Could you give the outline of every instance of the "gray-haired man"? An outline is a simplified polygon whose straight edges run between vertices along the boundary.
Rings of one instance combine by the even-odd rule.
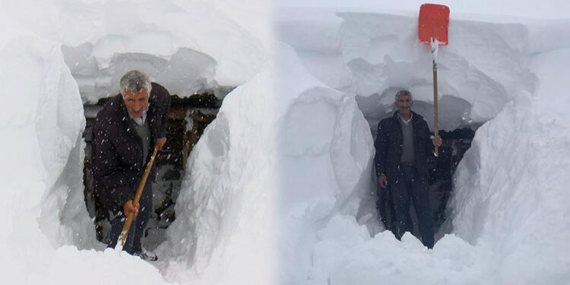
[[[156,144],[160,150],[166,142],[165,127],[170,101],[170,95],[166,89],[158,84],[152,83],[147,75],[137,70],[133,70],[125,74],[120,81],[120,94],[110,99],[98,113],[93,129],[94,142],[92,149],[92,157],[95,193],[105,207],[113,212],[114,216],[108,246],[115,247],[127,214],[131,212],[135,214],[135,220],[132,225],[123,248],[128,253],[152,260],[156,260],[156,256],[152,257],[142,252],[141,239],[145,228],[152,212],[152,181],[147,182],[138,204],[133,204],[133,197],[147,162],[152,154],[152,150]],[[155,176],[156,171],[154,166],[149,176],[152,180]]]
[[[409,214],[410,199],[416,210],[418,225],[422,243],[430,249],[434,244],[434,230],[428,189],[427,185],[429,178],[431,160],[433,159],[433,147],[442,145],[441,139],[437,134],[430,140],[430,131],[426,121],[418,114],[411,110],[413,103],[412,94],[406,90],[400,90],[395,97],[395,104],[398,109],[393,116],[380,121],[375,145],[376,149],[375,163],[380,191],[389,191],[394,209],[394,215],[392,219],[392,225],[387,225],[399,240],[406,231],[412,232],[412,223]]]

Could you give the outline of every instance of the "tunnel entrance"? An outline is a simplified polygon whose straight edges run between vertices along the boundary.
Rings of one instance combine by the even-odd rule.
[[[454,183],[453,177],[456,169],[466,151],[470,148],[475,132],[482,124],[469,119],[468,113],[470,108],[469,104],[461,99],[449,96],[442,96],[440,103],[439,123],[440,128],[438,132],[444,142],[439,149],[439,156],[435,160],[429,182],[429,187],[435,234],[448,218],[447,205],[453,193]],[[376,140],[378,122],[392,115],[396,109],[393,105],[394,95],[400,89],[392,88],[384,92],[387,96],[376,94],[369,97],[356,97],[358,105],[369,125],[374,140]],[[378,186],[376,181],[375,170],[374,175],[373,189],[371,189],[372,197],[376,202],[376,213],[380,222],[384,219],[390,221],[393,209],[383,210],[383,219],[380,215],[379,208],[391,206],[385,203],[381,205],[383,199],[379,198]],[[415,100],[412,110],[424,117],[432,131],[433,129],[433,104]],[[419,236],[415,212],[410,202],[410,216],[414,225],[414,235]]]
[[[436,228],[435,231],[436,233],[447,218],[446,212],[448,201],[452,194],[454,185],[453,177],[456,169],[464,154],[470,147],[476,130],[475,126],[459,128],[451,131],[441,130],[437,132],[444,142],[439,149],[439,155],[436,159],[435,167],[430,179],[430,192],[431,202],[434,224]]]
[[[223,100],[208,92],[182,98],[176,95],[171,95],[171,102],[166,129],[167,142],[162,151],[158,153],[155,163],[157,170],[156,180],[153,184],[153,210],[142,241],[144,247],[149,250],[153,250],[165,240],[166,229],[177,217],[174,209],[184,175],[187,160],[194,146],[198,142],[206,127],[215,119]],[[92,127],[98,112],[109,98],[99,99],[96,104],[84,104],[84,110],[86,125],[83,135],[85,143],[84,176],[84,189],[85,201],[89,215],[94,223],[98,241],[106,244],[111,227],[109,213],[94,196],[91,161]]]

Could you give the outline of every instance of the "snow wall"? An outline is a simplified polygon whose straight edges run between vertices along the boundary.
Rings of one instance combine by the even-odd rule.
[[[24,0],[6,2],[5,9],[14,12],[9,19],[42,36],[61,44],[66,62],[78,84],[84,102],[96,103],[98,99],[116,94],[120,75],[132,69],[145,70],[152,78],[168,88],[171,94],[187,96],[202,90],[241,85],[257,73],[269,57],[267,45],[267,31],[259,28],[247,30],[242,25],[251,26],[251,21],[246,21],[243,14],[263,8],[261,1],[252,1],[250,6],[242,7],[238,4],[223,0],[211,1],[196,0],[190,1],[167,1],[145,0],[135,2],[118,0],[108,1],[96,0],[74,1],[63,0],[45,1]],[[263,23],[265,15],[260,15],[256,20]]]
[[[0,42],[1,79],[4,97],[19,96],[2,107],[0,125],[7,137],[2,144],[2,220],[0,240],[4,283],[46,284],[88,283],[163,284],[167,281],[188,284],[419,284],[564,284],[569,277],[570,259],[559,252],[568,252],[569,215],[565,176],[569,169],[568,100],[560,95],[570,60],[570,44],[557,37],[567,32],[568,22],[506,24],[452,19],[450,46],[439,50],[441,100],[450,100],[449,117],[441,119],[449,128],[492,120],[479,129],[472,147],[458,169],[456,194],[451,205],[453,233],[442,238],[431,252],[409,234],[400,242],[374,222],[370,206],[372,182],[370,171],[373,152],[370,126],[389,113],[394,90],[404,87],[411,89],[421,110],[430,111],[431,54],[415,42],[415,16],[363,13],[301,15],[289,10],[278,24],[275,64],[267,64],[265,58],[256,58],[257,67],[250,70],[251,50],[261,47],[250,37],[234,45],[242,60],[221,73],[215,63],[226,59],[223,52],[198,48],[190,43],[169,43],[175,47],[145,51],[130,42],[156,36],[157,24],[129,25],[116,36],[117,17],[103,18],[110,11],[98,1],[73,2],[46,2],[37,16],[47,25],[30,16],[17,20],[6,13],[2,19],[6,32]],[[149,67],[155,77],[176,53],[186,65],[195,60],[203,63],[192,74],[198,80],[186,85],[170,72],[171,87],[187,93],[207,85],[248,82],[226,97],[219,114],[193,152],[177,207],[178,218],[168,231],[168,240],[157,251],[164,258],[153,266],[132,257],[109,250],[101,252],[83,202],[81,181],[83,113],[81,103],[114,93],[110,75],[132,66]],[[204,2],[162,2],[144,1],[142,15],[157,7],[178,12],[200,7],[210,12],[203,22],[209,24],[228,21]],[[95,32],[65,34],[56,28],[102,23],[105,28],[76,29]],[[84,22],[73,13],[84,9],[100,16]],[[8,8],[25,15],[27,0]],[[177,30],[169,37],[186,39],[190,34]],[[195,37],[196,42],[207,45],[210,37]],[[111,1],[115,10],[122,8],[123,1]],[[150,17],[128,18],[145,23]]]
[[[563,181],[568,169],[568,120],[564,110],[570,101],[562,94],[570,42],[558,36],[568,32],[568,20],[541,22],[517,19],[494,19],[460,16],[451,19],[449,30],[450,45],[439,48],[437,54],[440,103],[440,129],[448,130],[487,123],[478,131],[473,144],[456,172],[455,194],[448,209],[450,219],[446,229],[452,233],[441,238],[432,252],[425,250],[417,239],[408,235],[399,244],[389,232],[377,232],[380,227],[372,225],[374,195],[365,183],[341,187],[341,182],[363,180],[370,176],[366,158],[350,168],[354,173],[341,168],[351,163],[332,159],[324,164],[308,151],[279,173],[284,178],[294,177],[299,169],[313,169],[303,176],[304,181],[281,190],[287,193],[299,189],[311,189],[305,200],[294,205],[284,218],[291,231],[289,238],[282,246],[286,284],[503,284],[566,283],[570,270],[570,260],[555,253],[569,251],[565,242],[570,236],[567,218],[570,212],[566,206],[570,198]],[[431,128],[433,123],[432,55],[427,47],[417,42],[417,15],[402,13],[333,13],[329,11],[305,9],[285,9],[279,14],[276,37],[296,51],[275,56],[301,61],[304,68],[320,83],[297,92],[299,102],[326,93],[329,102],[339,95],[329,89],[342,92],[347,97],[339,110],[353,106],[355,99],[369,124],[356,120],[348,138],[342,135],[329,141],[310,130],[339,129],[335,122],[346,115],[346,111],[331,112],[330,108],[318,111],[319,117],[292,107],[298,117],[307,117],[306,124],[295,124],[295,117],[286,122],[300,127],[296,133],[316,144],[342,145],[342,141],[350,139],[359,143],[357,147],[345,145],[339,152],[357,149],[361,152],[370,151],[370,131],[363,132],[358,129],[371,128],[373,134],[378,121],[393,113],[394,94],[401,88],[411,89],[415,100],[414,109],[425,117]],[[342,205],[358,204],[358,198],[362,198],[360,212],[342,210]],[[310,196],[324,190],[331,191],[322,199]],[[279,96],[290,93],[290,89],[277,89]],[[328,86],[329,92],[323,92],[321,85]],[[292,68],[285,73],[300,74]],[[322,122],[317,129],[312,125]],[[331,189],[340,189],[340,195]]]
[[[106,246],[96,241],[94,228],[85,208],[82,178],[84,144],[81,138],[85,125],[82,103],[91,103],[118,92],[118,81],[125,71],[137,68],[146,71],[151,77],[167,87],[171,93],[186,96],[205,89],[216,91],[248,82],[262,69],[270,57],[266,31],[243,19],[257,9],[267,10],[261,0],[245,7],[222,1],[74,1],[3,1],[0,49],[2,95],[9,104],[3,104],[1,127],[6,137],[2,144],[2,213],[0,247],[3,253],[0,264],[3,269],[2,284],[68,284],[80,282],[90,284],[167,284],[157,268],[137,258],[109,250],[102,251]],[[256,21],[267,22],[261,14]],[[185,228],[181,234],[191,230]]]
[[[276,243],[278,225],[276,221],[277,183],[274,143],[275,124],[273,120],[273,68],[269,66],[248,83],[238,88],[227,96],[214,122],[210,124],[191,154],[181,192],[176,205],[177,218],[167,231],[168,240],[156,251],[162,256],[168,256],[170,260],[165,265],[165,274],[168,279],[196,284],[272,284],[278,260],[276,255],[279,250]]]

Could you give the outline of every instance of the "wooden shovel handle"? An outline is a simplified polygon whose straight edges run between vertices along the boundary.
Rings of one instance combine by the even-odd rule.
[[[158,145],[155,145],[153,153],[150,160],[147,165],[142,177],[140,181],[133,200],[133,205],[136,205],[139,201],[141,196],[149,174],[153,164],[158,151]],[[123,226],[117,245],[120,245],[121,249],[123,247],[131,225],[134,217],[134,213],[130,212],[127,216],[126,220]]]
[[[433,59],[433,76],[434,96],[434,135],[438,135],[438,93],[437,72],[437,65],[435,59]],[[435,155],[438,156],[438,146],[435,146]]]

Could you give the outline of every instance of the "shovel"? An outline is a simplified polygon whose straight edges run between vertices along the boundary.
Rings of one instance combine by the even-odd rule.
[[[420,8],[418,31],[419,41],[430,45],[433,58],[433,76],[434,98],[434,134],[438,135],[438,101],[437,66],[436,61],[439,45],[448,45],[448,33],[449,17],[450,11],[448,7],[444,5],[432,4],[423,4]],[[435,155],[438,156],[438,147],[435,145]]]
[[[133,201],[133,205],[136,205],[139,201],[147,179],[153,164],[158,151],[158,145],[155,145],[153,153],[147,165],[134,196]],[[117,249],[122,250],[131,225],[134,217],[134,213],[132,212],[128,214],[117,243]]]

